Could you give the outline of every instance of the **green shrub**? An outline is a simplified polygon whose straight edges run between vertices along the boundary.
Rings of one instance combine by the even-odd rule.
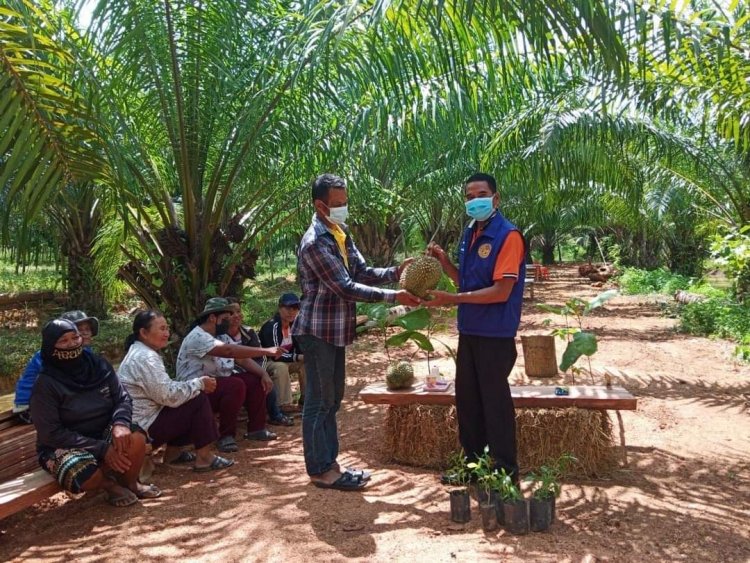
[[[686,304],[680,309],[680,322],[679,329],[686,333],[705,336],[714,336],[733,340],[742,344],[750,341],[750,306],[742,305],[724,298],[710,298],[703,302]]]
[[[647,294],[652,293],[673,294],[678,290],[686,290],[691,288],[691,279],[681,275],[672,273],[665,269],[647,270],[632,268],[626,268],[619,278],[619,282],[621,290],[624,294]]]

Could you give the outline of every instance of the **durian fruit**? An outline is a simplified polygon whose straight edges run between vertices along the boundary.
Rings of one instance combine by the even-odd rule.
[[[409,362],[402,361],[395,364],[390,365],[386,373],[386,382],[388,390],[394,390],[405,389],[411,387],[415,380],[413,367]]]
[[[442,268],[439,261],[436,258],[424,255],[420,255],[403,270],[399,282],[400,287],[421,298],[428,297],[427,292],[436,288],[440,280],[442,273]]]

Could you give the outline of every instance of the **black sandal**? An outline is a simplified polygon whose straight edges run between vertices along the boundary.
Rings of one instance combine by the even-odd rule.
[[[215,455],[210,465],[202,467],[193,466],[193,470],[196,472],[206,472],[220,470],[228,468],[236,463],[232,460],[228,459]]]
[[[174,465],[193,463],[196,461],[197,457],[193,452],[183,450],[177,457],[167,463]]]

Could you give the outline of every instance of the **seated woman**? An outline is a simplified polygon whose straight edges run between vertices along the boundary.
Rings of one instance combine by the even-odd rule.
[[[119,368],[119,378],[133,400],[133,421],[149,433],[155,448],[167,443],[164,461],[168,463],[193,463],[194,470],[200,472],[223,469],[233,466],[234,461],[210,453],[210,446],[219,436],[210,402],[207,394],[216,391],[216,378],[204,376],[186,381],[173,381],[167,373],[162,359],[158,352],[167,345],[170,333],[166,320],[160,312],[149,310],[139,312],[134,319],[132,332],[125,341],[126,355]],[[195,454],[182,450],[183,446],[194,444]]]
[[[259,337],[252,328],[242,325],[243,318],[240,304],[237,298],[230,297],[226,299],[231,303],[232,311],[227,334],[235,344],[256,348],[262,348]],[[294,426],[294,418],[285,414],[279,409],[276,385],[266,394],[266,407],[269,425]],[[250,362],[245,370],[258,376],[264,373],[267,360],[266,355],[253,358],[254,362]]]
[[[31,420],[28,412],[32,389],[41,370],[42,364],[41,351],[37,351],[29,361],[24,371],[16,384],[13,410],[23,421],[30,424]],[[89,349],[93,339],[98,334],[99,322],[96,317],[89,317],[84,311],[74,310],[63,313],[60,318],[74,322],[82,338],[84,349]]]
[[[61,487],[73,493],[105,490],[109,502],[115,506],[133,505],[140,498],[154,498],[161,495],[161,491],[153,485],[145,486],[137,482],[145,452],[145,434],[131,431],[132,402],[110,364],[105,360],[83,348],[82,339],[74,322],[62,319],[56,319],[46,324],[42,332],[42,368],[33,390],[30,407],[32,418],[37,431],[37,449],[41,466],[56,478]]]

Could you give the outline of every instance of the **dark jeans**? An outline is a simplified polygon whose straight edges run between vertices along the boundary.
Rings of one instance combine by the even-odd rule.
[[[244,383],[241,379],[233,377],[216,377],[217,387],[213,393],[208,394],[209,400],[214,413],[218,414],[219,418],[219,433],[220,437],[230,436],[235,437],[237,426],[238,414],[245,400],[245,396],[246,392]]]
[[[197,450],[219,439],[219,434],[208,394],[201,393],[178,407],[163,407],[148,431],[155,448],[163,444],[171,446],[182,446],[193,444]]]
[[[280,408],[278,404],[278,395],[275,386],[266,396],[266,409],[268,414],[268,418],[273,421],[278,420],[284,415]]]
[[[508,379],[517,358],[515,338],[495,338],[460,334],[457,355],[456,388],[456,403],[460,442],[470,461],[482,454],[485,446],[489,444],[489,450],[497,469],[504,468],[507,473],[517,477],[518,472],[515,415]]]
[[[247,428],[247,433],[263,430],[266,426],[266,395],[262,387],[261,378],[254,374],[247,372],[233,373],[230,378],[242,381],[246,390],[243,403],[246,409],[248,417]]]
[[[339,451],[336,415],[343,399],[345,383],[345,348],[333,345],[311,335],[298,336],[298,342],[304,356],[306,376],[305,397],[302,418],[302,431],[305,462],[308,475],[317,475],[328,471],[336,461]]]

